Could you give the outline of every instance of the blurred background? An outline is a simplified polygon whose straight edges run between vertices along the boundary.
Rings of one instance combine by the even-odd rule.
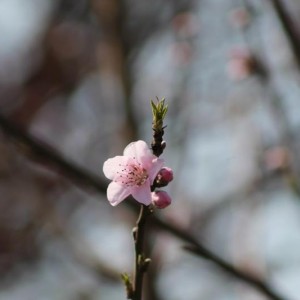
[[[124,202],[114,209],[110,206],[104,194],[107,182],[102,173],[103,162],[109,157],[121,154],[126,144],[138,138],[151,142],[151,116],[150,99],[165,97],[169,107],[165,138],[168,145],[162,157],[174,171],[175,180],[167,189],[173,200],[172,206],[158,213],[168,223],[173,224],[191,234],[213,252],[239,269],[264,280],[286,300],[299,300],[300,288],[300,158],[300,104],[300,3],[296,0],[167,0],[76,0],[0,0],[0,7],[0,192],[0,300],[72,300],[127,299],[119,274],[133,270],[133,244],[131,232],[137,216]],[[181,246],[187,244],[169,233],[153,229],[148,234],[148,250],[153,260],[146,281],[145,300],[261,300],[268,299],[256,290],[227,275],[212,263],[186,252]],[[26,143],[18,130],[34,137],[48,151],[38,154]],[[75,179],[78,172],[87,172],[101,187],[96,192],[88,178]],[[53,165],[52,153],[58,153],[60,160]],[[10,130],[11,123],[17,125],[17,132]],[[72,172],[63,172],[66,165]]]

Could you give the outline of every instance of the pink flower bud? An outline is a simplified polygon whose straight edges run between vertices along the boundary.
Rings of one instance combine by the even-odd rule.
[[[170,196],[169,196],[167,192],[163,191],[156,191],[151,193],[152,198],[152,202],[154,206],[160,209],[166,208],[166,207],[170,205],[172,201]]]
[[[172,169],[167,167],[163,167],[158,173],[156,177],[155,183],[157,187],[162,187],[168,185],[169,182],[173,180],[173,173]]]
[[[167,167],[163,167],[159,172],[158,174],[161,176],[162,180],[169,182],[173,180],[173,170],[171,168]]]

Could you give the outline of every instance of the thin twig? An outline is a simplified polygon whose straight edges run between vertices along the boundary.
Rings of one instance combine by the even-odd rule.
[[[0,127],[4,133],[14,141],[18,145],[22,145],[19,148],[23,153],[31,158],[38,158],[39,162],[51,167],[56,172],[63,175],[75,184],[84,190],[89,192],[92,190],[96,191],[102,194],[106,192],[107,184],[100,178],[92,174],[86,170],[77,166],[64,158],[56,151],[30,134],[19,128],[6,118],[0,114]],[[224,261],[207,249],[191,235],[176,226],[162,220],[154,214],[151,223],[157,226],[157,228],[166,231],[170,233],[182,241],[191,245],[198,249],[199,255],[209,260],[218,266],[227,273],[232,275],[242,281],[259,290],[273,300],[285,300],[275,293],[267,284],[260,280],[247,275],[230,264]],[[126,201],[127,206],[136,211],[137,207],[130,201]]]

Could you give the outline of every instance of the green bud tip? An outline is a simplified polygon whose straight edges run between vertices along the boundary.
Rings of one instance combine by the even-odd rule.
[[[153,122],[154,128],[158,129],[162,129],[164,119],[168,110],[168,105],[165,104],[165,98],[162,98],[160,101],[158,97],[157,98],[156,104],[152,99],[151,101],[151,105],[153,118]]]

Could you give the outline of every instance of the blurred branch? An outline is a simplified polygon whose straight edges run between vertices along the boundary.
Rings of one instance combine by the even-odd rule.
[[[300,200],[300,186],[298,173],[299,171],[298,148],[295,142],[295,138],[290,121],[285,109],[282,98],[279,94],[274,82],[272,82],[272,75],[267,65],[266,60],[258,61],[257,70],[261,84],[261,88],[265,91],[270,100],[269,102],[269,109],[271,113],[277,130],[280,138],[279,143],[286,148],[289,156],[287,165],[282,167],[279,173],[285,180],[287,182],[288,186],[295,196]],[[300,42],[291,20],[281,0],[268,0],[272,5],[283,30],[283,33],[289,44],[300,71]],[[248,28],[242,28],[241,31],[246,43],[251,50],[252,47],[252,43]],[[251,7],[249,0],[243,0],[245,7]],[[293,156],[293,161],[291,161],[290,156]]]
[[[69,179],[75,184],[90,190],[94,190],[101,193],[106,193],[107,184],[96,176],[86,170],[84,170],[67,159],[63,157],[54,149],[46,143],[34,137],[27,133],[4,117],[0,115],[0,126],[5,134],[10,138],[11,138],[16,145],[19,151],[21,152],[30,159],[38,163],[41,163],[55,172],[64,176]]]
[[[141,10],[135,11],[135,9],[127,9],[127,20],[132,20],[124,24],[123,31],[126,27],[126,40],[130,45],[130,54],[136,56],[136,55],[150,39],[159,34],[169,26],[175,16],[180,13],[187,11],[193,11],[194,8],[197,2],[196,0],[173,0],[169,1],[160,1],[160,9],[162,10],[169,11],[169,14],[167,14],[161,19],[155,8],[155,4],[153,5],[154,9],[149,9],[142,11]],[[123,7],[125,7],[125,0],[118,0],[122,2]]]
[[[239,271],[236,269],[234,267],[218,257],[207,252],[207,249],[203,248],[201,248],[201,245],[197,244],[194,246],[186,246],[183,248],[194,254],[203,258],[204,257],[215,262],[215,263],[229,274],[238,279],[246,282],[249,283],[258,290],[269,297],[270,299],[283,300],[283,298],[275,293],[270,287],[257,278],[243,272]]]
[[[291,19],[288,14],[281,0],[269,0],[270,2],[273,6],[279,20],[284,31],[286,37],[290,45],[292,51],[294,55],[299,69],[300,69],[300,43],[299,38],[296,33],[294,29],[295,28],[292,23]]]
[[[298,191],[299,189],[299,179],[297,175],[299,171],[298,148],[295,144],[294,139],[293,133],[291,127],[291,123],[287,114],[284,106],[283,101],[276,91],[276,87],[272,88],[271,77],[269,73],[265,73],[266,80],[270,87],[269,86],[272,102],[272,107],[274,115],[276,122],[280,128],[281,132],[281,136],[283,143],[291,152],[294,156],[294,167],[290,166],[288,172],[287,177],[294,177],[292,181],[295,183],[292,186],[298,185]],[[269,0],[272,5],[275,12],[282,28],[283,29],[283,33],[288,42],[298,68],[298,71],[300,71],[300,38],[295,30],[295,26],[293,22],[286,9],[282,0]],[[296,192],[296,189],[292,189],[298,197],[299,197],[299,193]]]
[[[153,216],[153,220],[154,224],[160,228],[171,233],[178,238],[190,244],[191,245],[184,246],[184,249],[189,251],[196,255],[208,260],[212,262],[224,271],[237,279],[245,282],[260,291],[271,299],[276,300],[284,300],[284,298],[280,296],[274,291],[266,283],[259,279],[249,274],[237,269],[231,264],[227,262],[218,256],[214,254],[193,237],[183,230],[163,221],[157,217]]]
[[[4,116],[0,115],[0,127],[5,134],[14,141],[22,153],[32,159],[40,163],[45,164],[56,172],[66,177],[75,184],[88,191],[93,190],[105,194],[107,185],[101,178],[92,174],[86,170],[77,166],[63,157],[57,152],[49,147],[46,143],[42,142],[31,135],[25,132],[7,119]],[[285,299],[275,293],[267,284],[260,280],[249,275],[244,272],[237,269],[235,267],[214,254],[205,247],[195,238],[183,230],[171,224],[164,221],[156,216],[151,216],[152,224],[156,226],[160,229],[164,230],[172,234],[181,240],[191,245],[189,250],[204,258],[209,260],[218,266],[227,273],[259,290],[271,299],[276,300],[281,300]],[[137,209],[136,205],[132,205],[132,201],[127,201],[126,204],[136,211]]]
[[[48,205],[47,212],[42,208],[40,219],[42,219],[43,224],[47,223],[51,228],[50,232],[55,235],[55,238],[59,237],[62,238],[70,250],[70,254],[72,254],[75,260],[94,274],[95,278],[102,279],[103,277],[107,280],[114,282],[119,282],[120,276],[118,270],[111,268],[107,262],[103,261],[92,252],[88,246],[87,248],[85,241],[68,226],[64,219],[59,216],[54,207]]]
[[[126,140],[131,141],[137,139],[137,130],[138,128],[136,118],[133,107],[132,98],[133,79],[132,64],[129,59],[133,46],[130,42],[126,30],[126,22],[128,22],[128,9],[124,0],[110,0],[109,5],[100,4],[99,1],[92,0],[91,2],[93,10],[97,17],[103,36],[102,41],[110,51],[106,54],[105,61],[111,70],[117,77],[120,83],[123,94],[122,98],[124,106],[125,120],[126,124],[121,129],[127,131],[121,135],[126,137]]]
[[[128,38],[129,34],[125,31],[128,12],[126,5],[124,0],[118,0],[117,3],[119,16],[117,24],[117,28],[116,37],[119,41],[121,54],[120,56],[121,72],[121,78],[124,94],[124,101],[127,123],[127,128],[129,127],[130,131],[129,140],[131,141],[136,139],[138,135],[138,130],[137,119],[134,112],[132,92],[133,88],[133,76],[132,63],[130,60],[130,56],[132,52],[134,46],[130,43]]]

